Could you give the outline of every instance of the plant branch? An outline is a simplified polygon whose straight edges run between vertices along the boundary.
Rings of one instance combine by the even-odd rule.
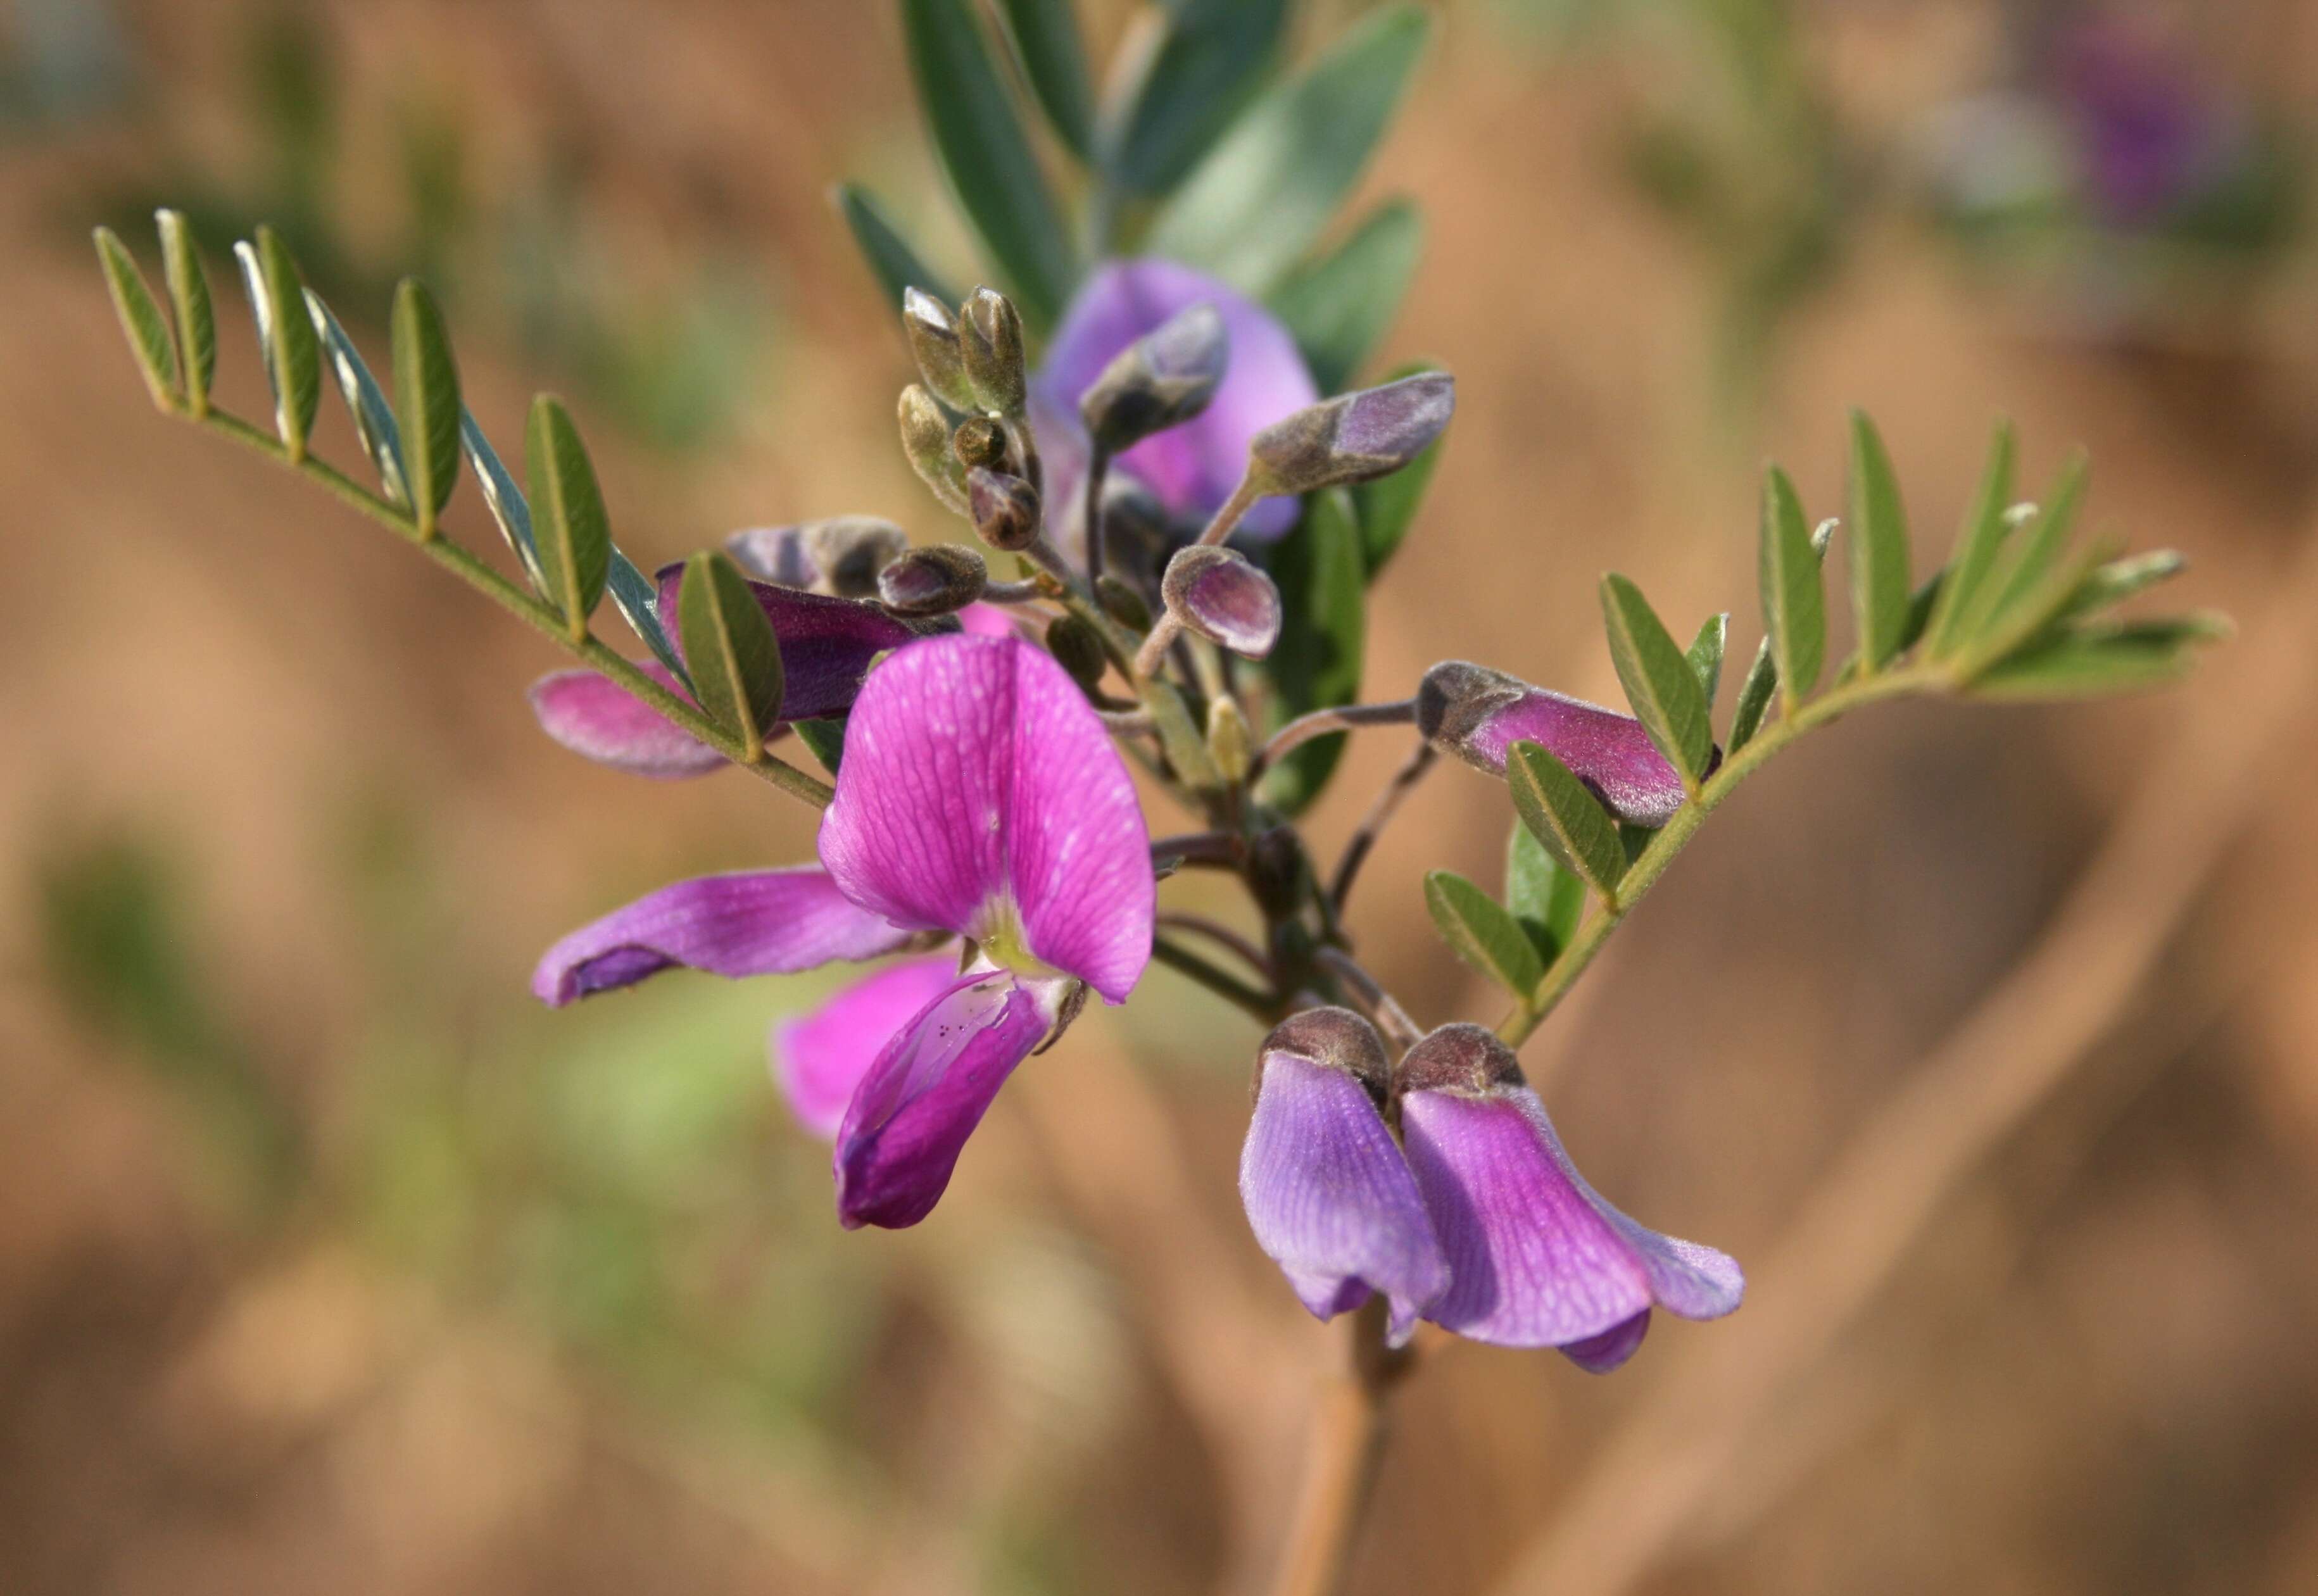
[[[1154,936],[1153,955],[1155,961],[1169,966],[1257,1019],[1268,1023],[1276,1020],[1281,1009],[1278,998],[1220,970],[1209,962],[1163,936]]]
[[[1413,1364],[1414,1349],[1392,1349],[1386,1344],[1387,1299],[1375,1296],[1343,1322],[1344,1365],[1324,1387],[1310,1434],[1305,1478],[1285,1556],[1271,1588],[1272,1596],[1332,1596],[1342,1589],[1386,1441],[1388,1397]]]
[[[1415,704],[1414,700],[1339,706],[1314,710],[1286,723],[1267,740],[1253,763],[1251,780],[1292,749],[1317,737],[1363,727],[1409,724],[1415,719]]]
[[[1409,757],[1397,771],[1346,845],[1325,895],[1327,902],[1339,915],[1359,872],[1381,833],[1412,791],[1436,763],[1439,755],[1431,744],[1420,741]]]

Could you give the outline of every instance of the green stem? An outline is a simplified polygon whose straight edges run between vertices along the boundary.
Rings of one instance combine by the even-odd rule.
[[[1865,704],[1914,693],[1941,691],[1954,685],[1948,671],[1920,665],[1846,682],[1761,730],[1743,749],[1730,757],[1693,798],[1686,800],[1635,859],[1615,888],[1557,957],[1538,987],[1501,1022],[1497,1035],[1510,1045],[1519,1047],[1557,1006],[1632,908],[1647,895],[1711,813],[1746,777],[1801,736]]]
[[[736,765],[816,808],[826,808],[834,796],[831,787],[762,749],[751,758],[742,739],[720,728],[696,708],[642,672],[635,665],[591,634],[574,640],[565,618],[462,547],[441,535],[425,536],[409,514],[311,454],[294,460],[275,438],[238,417],[213,409],[198,417],[178,411],[186,419],[247,445],[325,488],[343,502],[393,531],[436,563],[594,670],[611,680]]]

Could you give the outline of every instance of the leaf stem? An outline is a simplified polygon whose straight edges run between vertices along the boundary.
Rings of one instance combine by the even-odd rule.
[[[1765,728],[1721,766],[1667,820],[1551,964],[1540,985],[1499,1024],[1498,1036],[1517,1048],[1556,1007],[1630,911],[1649,892],[1712,812],[1747,776],[1802,735],[1869,703],[1911,694],[1945,691],[1954,684],[1945,668],[1919,664],[1864,678],[1853,677]]]
[[[328,462],[309,453],[294,458],[277,440],[245,420],[214,408],[197,417],[172,406],[179,417],[250,447],[325,488],[347,506],[386,526],[447,571],[741,767],[815,808],[827,808],[834,790],[804,771],[761,749],[751,758],[741,739],[725,731],[595,636],[574,638],[566,620],[544,603],[526,593],[466,549],[443,536],[424,537],[411,514],[366,489]]]

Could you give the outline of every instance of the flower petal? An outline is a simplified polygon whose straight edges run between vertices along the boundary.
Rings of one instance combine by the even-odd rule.
[[[529,691],[529,701],[543,730],[559,744],[594,761],[633,773],[660,778],[681,778],[712,772],[726,764],[723,757],[617,684],[589,669],[555,672],[538,680]],[[642,662],[636,668],[680,696],[687,696],[673,674],[656,662]]]
[[[800,1123],[825,1141],[835,1136],[849,1100],[886,1044],[909,1020],[957,984],[957,972],[955,957],[909,960],[885,967],[838,991],[814,1011],[783,1020],[774,1029],[770,1046],[773,1073]]]
[[[1149,960],[1155,900],[1146,828],[1123,762],[1080,690],[1047,653],[1023,640],[957,636],[926,640],[898,651],[872,675],[848,722],[846,755],[819,835],[820,857],[854,901],[899,925],[959,933],[1002,951],[1015,942],[1047,967],[1083,980],[1113,1003],[1125,1000]]]
[[[1649,1327],[1650,1311],[1646,1309],[1596,1336],[1561,1346],[1557,1349],[1587,1373],[1606,1374],[1619,1367],[1638,1350]]]
[[[908,1227],[926,1217],[945,1190],[964,1144],[1011,1071],[1036,1048],[1053,1026],[1067,982],[1020,982],[1012,974],[983,967],[958,977],[894,1035],[869,1069],[842,1117],[833,1155],[840,1219],[847,1226]]]
[[[1419,686],[1417,719],[1421,733],[1446,752],[1490,775],[1504,776],[1507,752],[1515,741],[1532,741],[1547,749],[1595,793],[1616,819],[1653,828],[1664,824],[1683,803],[1685,794],[1680,776],[1653,744],[1640,721],[1605,708],[1533,686],[1498,671],[1461,661],[1447,661],[1430,668]]]
[[[1358,1305],[1374,1290],[1385,1291],[1391,1304],[1390,1335],[1396,1345],[1406,1340],[1421,1313],[1449,1287],[1450,1273],[1408,1167],[1367,1089],[1352,1074],[1309,1058],[1274,1049],[1263,1056],[1260,1086],[1241,1161],[1240,1191],[1258,1245],[1279,1264],[1307,1309],[1323,1320]]]
[[[1652,1305],[1649,1279],[1622,1235],[1596,1211],[1541,1143],[1539,1128],[1521,1104],[1505,1096],[1477,1097],[1444,1090],[1416,1090],[1402,1098],[1406,1157],[1448,1260],[1451,1284],[1425,1316],[1470,1339],[1509,1347],[1561,1346],[1598,1337]]]
[[[771,622],[780,647],[785,678],[781,717],[786,721],[834,717],[849,710],[873,660],[880,654],[927,635],[930,627],[950,628],[950,621],[912,626],[871,603],[796,590],[751,579],[749,586]],[[684,568],[678,564],[664,567],[657,573],[659,600],[663,614],[677,614],[678,587]]]
[[[661,970],[679,964],[730,977],[798,972],[834,960],[860,960],[895,950],[911,934],[854,905],[822,869],[805,867],[701,877],[662,888],[562,938],[542,959],[533,979],[533,991],[544,1002],[557,1008],[593,993],[634,983]]]
[[[1167,508],[1177,515],[1203,519],[1225,503],[1246,467],[1248,444],[1258,431],[1320,398],[1290,334],[1269,312],[1216,279],[1170,261],[1140,259],[1109,262],[1092,273],[1066,312],[1032,386],[1033,419],[1046,460],[1047,503],[1075,506],[1084,474],[1086,442],[1077,409],[1080,396],[1123,349],[1193,304],[1210,302],[1221,315],[1230,345],[1230,364],[1210,403],[1199,417],[1123,451],[1115,466],[1146,484]],[[1242,524],[1242,533],[1260,541],[1275,538],[1293,525],[1298,507],[1290,498],[1261,500]]]

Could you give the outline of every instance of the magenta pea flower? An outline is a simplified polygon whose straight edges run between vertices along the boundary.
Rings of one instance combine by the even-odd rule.
[[[911,622],[897,618],[877,605],[751,579],[749,586],[771,622],[781,649],[786,683],[780,732],[788,722],[840,716],[849,709],[872,661],[881,653],[919,638],[955,628],[954,621]],[[529,700],[543,729],[554,741],[594,761],[634,773],[667,779],[696,776],[722,767],[723,758],[611,680],[587,669],[554,672],[535,684]],[[662,568],[657,578],[660,614],[673,618],[682,565]],[[637,668],[682,698],[690,698],[672,673],[655,662],[642,662]]]
[[[832,1099],[850,1080],[832,1159],[842,1224],[903,1226],[925,1217],[946,1188],[964,1143],[1010,1073],[1067,1018],[1081,982],[1116,1004],[1130,993],[1150,957],[1156,896],[1146,829],[1124,764],[1078,687],[1045,651],[1019,638],[955,634],[908,642],[872,671],[851,705],[846,756],[818,839],[822,866],[705,878],[668,887],[563,939],[541,962],[534,990],[551,1005],[625,984],[678,964],[731,976],[798,971],[836,959],[868,959],[916,943],[963,937],[975,951],[966,969],[912,976],[920,1003],[900,1020],[897,991],[874,982],[849,990],[815,1017],[818,1031],[790,1031],[785,1077],[802,1118],[825,1125]],[[868,1036],[890,1027],[872,1054]]]
[[[1617,819],[1635,825],[1662,826],[1685,801],[1682,776],[1653,744],[1640,721],[1608,709],[1532,686],[1496,670],[1462,661],[1445,661],[1426,671],[1415,701],[1419,732],[1436,747],[1479,770],[1503,778],[1508,751],[1516,741],[1541,744],[1583,782]]]
[[[1242,1155],[1239,1189],[1257,1243],[1276,1261],[1307,1310],[1324,1320],[1358,1307],[1379,1291],[1389,1300],[1388,1335],[1393,1345],[1405,1344],[1420,1316],[1449,1287],[1450,1275],[1416,1186],[1383,1114],[1391,1071],[1381,1041],[1367,1021],[1344,1009],[1323,1008],[1295,1015],[1270,1033],[1258,1056],[1254,1107]]]
[[[1317,401],[1321,395],[1290,334],[1270,313],[1227,285],[1186,266],[1157,258],[1107,262],[1092,273],[1068,308],[1030,387],[1030,414],[1046,462],[1047,503],[1075,507],[1086,469],[1087,444],[1078,401],[1116,355],[1180,312],[1202,302],[1216,308],[1230,344],[1228,367],[1209,404],[1198,417],[1124,450],[1113,466],[1143,484],[1169,513],[1191,522],[1203,521],[1225,503],[1246,470],[1250,442],[1263,428]],[[1243,536],[1260,541],[1276,538],[1293,525],[1298,508],[1292,498],[1274,497],[1261,500],[1240,525]]]
[[[1745,1282],[1737,1262],[1717,1251],[1650,1231],[1610,1205],[1577,1171],[1510,1048],[1483,1027],[1453,1023],[1425,1036],[1403,1060],[1402,1121],[1407,1161],[1449,1264],[1450,1284],[1424,1317],[1472,1340],[1510,1347],[1553,1346],[1589,1372],[1607,1372],[1622,1364],[1640,1344],[1654,1306],[1690,1319],[1719,1318],[1739,1306]]]
[[[774,1078],[803,1127],[825,1141],[834,1141],[850,1099],[888,1039],[948,990],[959,973],[957,958],[951,955],[903,960],[882,968],[839,991],[811,1013],[785,1019],[773,1027],[769,1051]]]

